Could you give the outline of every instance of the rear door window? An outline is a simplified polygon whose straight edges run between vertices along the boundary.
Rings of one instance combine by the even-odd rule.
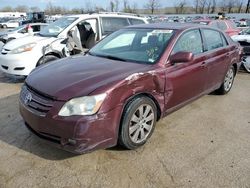
[[[175,53],[183,51],[190,52],[192,52],[194,55],[199,54],[203,52],[202,40],[201,38],[200,31],[197,29],[193,30],[192,30],[185,33],[180,37],[175,45],[175,46],[172,53]]]
[[[129,18],[129,21],[131,25],[144,24],[146,23],[144,21],[139,19]]]
[[[221,33],[218,31],[213,30],[209,29],[202,29],[202,33],[203,32],[206,43],[206,50],[208,50],[208,51],[216,49],[224,46],[225,43],[222,40]]]
[[[103,17],[101,18],[102,22],[102,35],[104,35],[104,36],[109,34],[124,27],[129,25],[129,23],[127,19],[127,18],[110,17]]]

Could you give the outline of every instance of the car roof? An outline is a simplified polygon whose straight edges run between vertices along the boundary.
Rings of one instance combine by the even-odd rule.
[[[191,28],[212,28],[210,27],[201,25],[190,23],[154,23],[150,24],[144,24],[128,26],[127,28],[137,28],[154,29],[164,29],[179,30],[183,30]]]
[[[112,17],[127,18],[143,19],[147,19],[144,17],[136,16],[132,14],[131,15],[129,14],[114,14],[110,13],[109,15],[108,13],[102,14],[95,13],[91,14],[83,14],[69,15],[65,17],[74,17],[83,19],[86,18],[96,18],[96,16],[105,17]]]

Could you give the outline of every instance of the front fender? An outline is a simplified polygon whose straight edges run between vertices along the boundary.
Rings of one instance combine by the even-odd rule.
[[[113,109],[121,105],[124,107],[129,100],[130,99],[137,95],[142,94],[150,95],[157,103],[156,105],[160,108],[161,112],[164,110],[164,99],[165,73],[163,70],[159,69],[160,70],[154,70],[146,72],[141,72],[135,73],[130,75],[124,79],[116,83],[110,84],[104,87],[98,89],[94,91],[91,95],[102,93],[106,92],[108,94],[107,97],[102,105],[101,110],[100,108],[99,113],[104,113]]]

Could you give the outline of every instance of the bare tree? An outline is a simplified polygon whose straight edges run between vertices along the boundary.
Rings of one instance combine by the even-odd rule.
[[[212,0],[211,12],[212,14],[215,13],[216,9],[216,0]]]
[[[207,2],[207,0],[199,0],[199,13],[202,14],[204,13]]]
[[[110,11],[113,12],[115,11],[115,3],[112,1],[110,1]]]
[[[14,10],[14,11],[21,12],[28,12],[29,8],[27,6],[23,5],[18,5]]]
[[[153,13],[154,15],[155,10],[161,7],[160,6],[159,0],[148,0],[148,2],[145,6],[145,8],[150,9],[152,15]]]
[[[235,0],[227,0],[226,5],[228,12],[229,13],[231,13],[235,3]]]
[[[115,11],[118,12],[119,10],[119,0],[116,0],[114,1],[115,5]]]
[[[39,12],[40,10],[40,8],[35,6],[31,7],[30,6],[30,11],[33,12]]]
[[[185,2],[185,0],[181,0],[180,2],[175,5],[175,8],[176,14],[181,14],[185,13],[186,0]]]
[[[243,5],[243,0],[236,0],[235,2],[235,6],[237,9],[237,13],[241,13]]]
[[[250,0],[248,0],[246,8],[246,13],[249,13],[250,1]]]
[[[198,12],[199,4],[199,0],[194,0],[195,10],[196,15]]]
[[[212,0],[207,0],[206,4],[207,10],[207,14],[210,14],[211,6],[212,8],[212,2],[213,4]]]
[[[1,10],[1,12],[12,12],[13,10],[11,6],[5,6],[7,7],[3,7]]]

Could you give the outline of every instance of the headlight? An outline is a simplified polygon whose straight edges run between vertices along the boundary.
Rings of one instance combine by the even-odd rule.
[[[93,96],[88,96],[76,98],[72,99],[64,104],[64,105],[61,109],[58,115],[60,116],[64,116],[81,115],[92,115],[96,113],[100,108],[106,96],[106,93],[102,94],[101,94]]]
[[[12,54],[16,54],[24,52],[30,51],[35,47],[36,43],[32,43],[24,45],[12,50],[10,53]]]

